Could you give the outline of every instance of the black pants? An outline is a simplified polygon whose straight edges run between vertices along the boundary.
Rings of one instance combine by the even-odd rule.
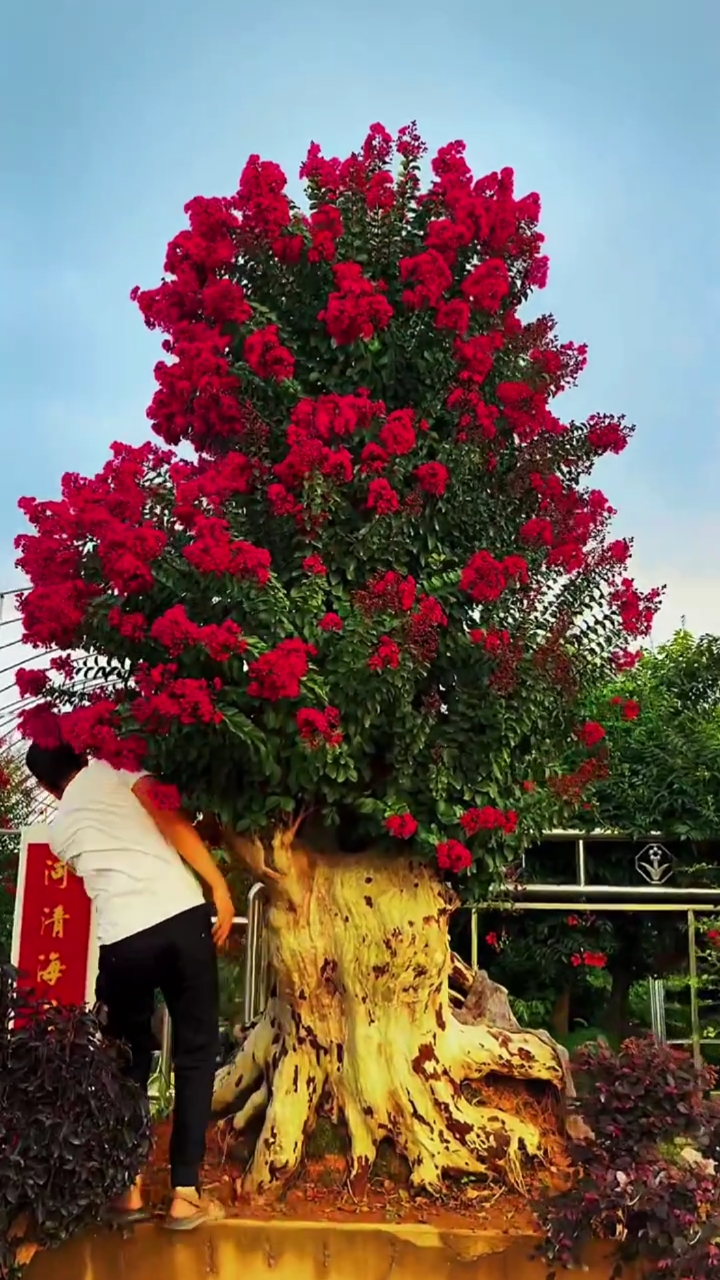
[[[97,999],[107,1008],[107,1035],[126,1043],[133,1055],[128,1073],[143,1089],[147,1089],[155,1043],[152,1026],[157,988],[164,997],[172,1024],[175,1102],[170,1150],[172,1187],[199,1187],[199,1169],[203,1161],[219,1044],[218,973],[209,909],[202,904],[114,944],[100,948]]]

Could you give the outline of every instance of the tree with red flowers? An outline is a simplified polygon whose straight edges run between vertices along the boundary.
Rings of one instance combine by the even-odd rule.
[[[585,347],[559,341],[552,318],[522,319],[521,306],[547,279],[538,195],[516,196],[511,169],[474,179],[460,142],[440,149],[426,190],[420,176],[424,147],[413,126],[391,135],[376,124],[359,152],[340,162],[312,146],[302,168],[308,208],[293,205],[280,167],[252,155],[232,197],[190,200],[187,227],[170,242],[160,286],[133,294],[148,326],[165,335],[149,417],[159,445],[116,446],[96,478],[64,477],[60,501],[21,503],[36,532],[20,537],[20,563],[33,584],[22,608],[28,642],[58,649],[45,698],[24,717],[28,735],[65,738],[119,765],[144,765],[174,783],[191,812],[216,816],[225,844],[266,885],[273,992],[264,1015],[217,1084],[218,1107],[244,1099],[237,1125],[265,1114],[247,1185],[258,1190],[293,1174],[320,1106],[344,1118],[350,1138],[350,1176],[361,1184],[386,1137],[408,1158],[413,1186],[438,1189],[446,1172],[518,1171],[521,1153],[539,1153],[543,1135],[524,1116],[468,1101],[462,1084],[495,1073],[562,1083],[562,1068],[554,1047],[535,1034],[464,1025],[450,1014],[448,919],[460,892],[482,894],[538,826],[524,787],[573,741],[584,760],[599,750],[591,728],[579,721],[579,693],[602,678],[650,625],[659,597],[641,593],[626,574],[630,543],[608,535],[613,512],[603,493],[583,483],[599,456],[624,450],[631,431],[621,417],[564,423],[553,405],[585,365]],[[78,681],[92,692],[73,706]]]

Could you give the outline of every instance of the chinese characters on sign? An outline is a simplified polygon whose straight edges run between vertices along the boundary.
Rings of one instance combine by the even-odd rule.
[[[21,985],[54,1002],[70,1005],[83,1004],[88,997],[91,959],[91,906],[81,881],[54,857],[48,844],[26,832],[20,866],[13,943],[13,962],[19,973]]]

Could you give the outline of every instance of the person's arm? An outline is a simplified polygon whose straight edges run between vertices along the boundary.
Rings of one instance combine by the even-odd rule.
[[[166,840],[205,883],[211,891],[217,914],[213,935],[217,945],[222,946],[226,941],[233,923],[234,907],[226,880],[207,847],[185,815],[179,811],[162,808],[153,799],[154,780],[148,775],[144,775],[132,787],[133,793],[151,817],[160,832]]]

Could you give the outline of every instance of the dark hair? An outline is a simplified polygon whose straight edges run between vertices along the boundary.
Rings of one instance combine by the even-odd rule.
[[[43,747],[33,741],[28,750],[26,756],[26,765],[31,774],[44,786],[54,794],[59,795],[73,776],[88,764],[87,757],[76,752],[66,742],[52,747]]]

